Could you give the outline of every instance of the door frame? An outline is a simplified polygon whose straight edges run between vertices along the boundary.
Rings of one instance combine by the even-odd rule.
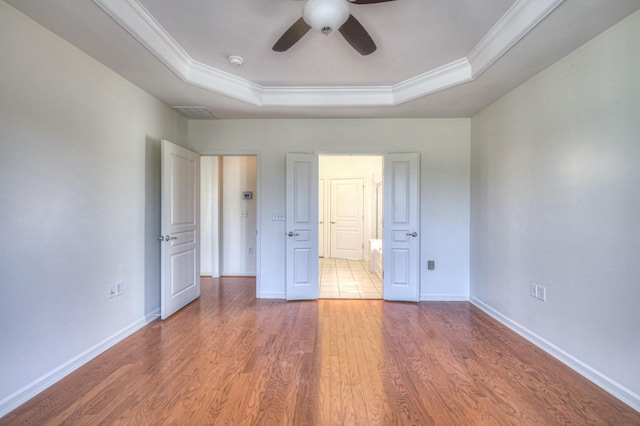
[[[384,163],[386,155],[397,154],[389,151],[365,150],[350,150],[346,151],[332,150],[316,150],[312,152],[319,157],[322,156],[381,156]],[[420,276],[418,276],[418,301],[420,301],[421,287]],[[418,183],[420,183],[422,172],[421,161],[418,168]],[[421,236],[419,233],[418,248],[418,252],[421,253]],[[417,202],[419,207],[421,204],[421,200],[420,198],[421,194],[419,189],[418,194],[418,198]],[[382,181],[384,185],[384,169],[383,167]],[[420,221],[421,212],[419,211],[418,221]],[[383,292],[382,299],[386,300]],[[383,246],[384,244],[384,233],[383,235]],[[383,198],[384,196],[384,188],[383,190]]]
[[[256,202],[256,247],[254,251],[256,258],[256,297],[260,297],[262,291],[261,264],[261,245],[262,198],[262,154],[261,150],[218,150],[204,149],[199,151],[200,157],[207,156],[256,156],[256,162],[257,194],[254,194]]]
[[[324,156],[328,157],[335,156],[373,157],[381,157],[383,164],[385,155],[389,154],[389,151],[381,150],[368,150],[314,150],[312,153],[317,155],[319,159]],[[365,247],[363,249],[363,257],[365,260],[369,258],[365,251],[367,246],[366,241],[363,236],[363,243]],[[365,178],[367,177],[352,175],[344,178]],[[329,182],[325,182],[325,187],[330,185],[330,181],[331,177],[328,177]],[[327,210],[325,210],[325,221],[329,215]],[[327,191],[325,191],[325,204],[327,204]],[[325,258],[328,252],[330,255],[330,249],[325,251]],[[325,250],[328,243],[325,237]],[[381,179],[384,180],[384,173],[382,173]],[[330,231],[325,231],[327,235]],[[335,178],[339,180],[343,178]]]

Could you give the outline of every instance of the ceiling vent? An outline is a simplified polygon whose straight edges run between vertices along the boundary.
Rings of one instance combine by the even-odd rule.
[[[205,107],[181,106],[176,106],[172,108],[180,113],[184,116],[189,119],[214,119],[219,118],[215,114]]]

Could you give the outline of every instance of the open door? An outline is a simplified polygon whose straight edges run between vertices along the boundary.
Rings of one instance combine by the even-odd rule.
[[[162,140],[161,161],[161,224],[162,234],[159,238],[161,242],[161,318],[165,319],[200,296],[199,231],[199,164],[199,155],[166,140]]]
[[[383,296],[385,300],[406,301],[419,301],[419,167],[419,154],[415,153],[406,154],[386,154],[384,162],[384,220],[383,267],[384,274],[383,281]]]
[[[317,299],[319,294],[318,247],[318,156],[314,154],[295,154],[287,153],[286,158],[286,300],[302,300]]]

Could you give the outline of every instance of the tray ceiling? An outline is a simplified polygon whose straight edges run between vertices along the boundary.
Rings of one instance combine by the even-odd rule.
[[[72,5],[34,0],[8,0],[12,5],[169,105],[206,107],[221,118],[370,117],[468,117],[569,52],[640,7],[638,0],[447,0],[400,0],[368,5],[351,5],[351,13],[364,25],[379,48],[370,56],[361,56],[337,33],[328,37],[311,31],[287,52],[273,52],[271,46],[287,28],[301,16],[303,2],[291,0],[238,0],[231,2],[220,0],[93,0],[83,0]],[[232,55],[242,56],[243,66],[232,65],[227,58]]]

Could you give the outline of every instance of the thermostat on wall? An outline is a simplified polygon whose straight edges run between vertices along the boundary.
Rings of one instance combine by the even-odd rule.
[[[245,191],[247,192],[243,192],[242,195],[243,200],[251,200],[253,197],[253,195],[251,191]]]

